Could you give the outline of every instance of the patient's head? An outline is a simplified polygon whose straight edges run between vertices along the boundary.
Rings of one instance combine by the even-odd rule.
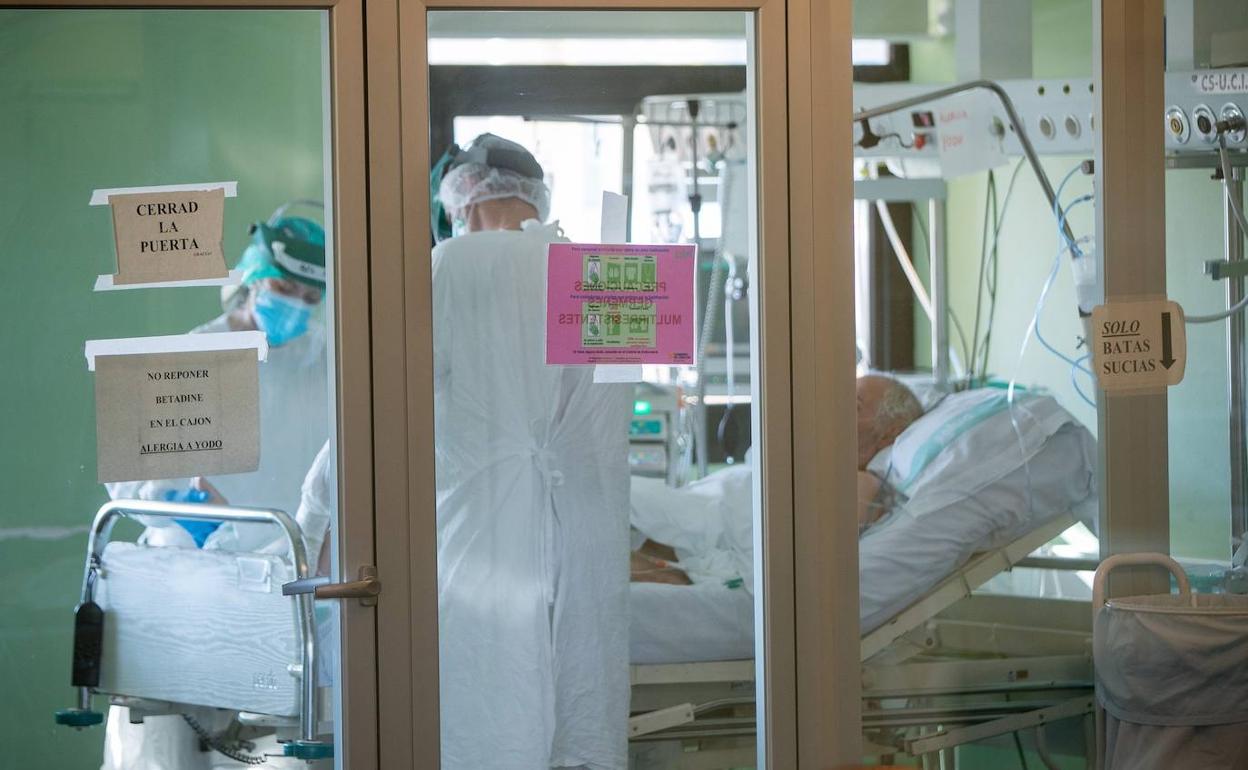
[[[922,405],[910,389],[899,381],[890,377],[878,375],[868,375],[858,378],[857,386],[858,469],[863,470],[874,455],[888,446],[912,423],[924,414]]]

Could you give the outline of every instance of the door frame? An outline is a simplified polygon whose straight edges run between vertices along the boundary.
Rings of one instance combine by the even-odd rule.
[[[363,0],[106,0],[0,0],[0,8],[31,10],[319,10],[327,12],[328,82],[323,84],[329,100],[328,140],[331,148],[332,198],[326,214],[332,217],[332,242],[335,258],[335,320],[339,517],[331,536],[336,554],[334,579],[354,579],[360,567],[374,564],[373,408],[371,359],[387,352],[370,339],[370,290],[369,207],[366,163],[365,62]],[[334,718],[338,733],[335,749],[345,768],[367,770],[378,768],[378,754],[376,625],[373,608],[344,600],[340,605],[341,680],[336,683],[341,705]]]
[[[856,763],[860,755],[859,725],[857,531],[853,491],[855,465],[851,107],[852,103],[851,0],[457,0],[367,0],[370,219],[373,233],[373,341],[380,351],[404,347],[405,355],[373,357],[374,407],[378,415],[375,438],[377,502],[377,563],[387,588],[377,616],[380,681],[407,685],[379,689],[382,767],[437,767],[439,741],[437,588],[434,477],[428,116],[427,13],[434,10],[714,10],[754,12],[759,232],[759,366],[763,524],[755,536],[765,586],[757,603],[760,695],[760,750],[769,769],[825,768]]]

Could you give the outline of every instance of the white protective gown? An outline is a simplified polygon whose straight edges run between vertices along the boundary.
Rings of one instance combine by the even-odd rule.
[[[438,245],[433,251],[433,279],[438,556],[443,770],[544,770],[553,766],[621,770],[626,765],[628,701],[628,493],[627,437],[631,392],[628,385],[593,384],[592,368],[544,365],[546,245],[559,238],[557,227],[529,221],[523,231],[476,232]]]
[[[259,364],[260,468],[252,473],[208,477],[231,505],[278,508],[295,516],[306,527],[305,542],[318,549],[328,522],[320,506],[301,506],[301,489],[312,466],[330,468],[326,452],[329,414],[326,343],[320,327],[309,327],[309,332],[283,346],[270,348],[267,361]],[[244,767],[218,754],[199,750],[199,740],[179,716],[155,717],[143,724],[131,725],[124,707],[111,707],[106,729],[103,770],[207,770],[228,767]],[[244,551],[285,550],[285,536],[271,524],[225,524],[210,536],[204,547]],[[191,478],[106,484],[111,498],[162,499],[166,489],[187,490]],[[169,520],[150,520],[143,539],[149,544],[195,547],[190,534]],[[224,315],[196,328],[190,333],[210,333],[230,331]],[[217,730],[225,725],[219,715],[202,717],[205,725]],[[278,760],[267,764],[273,767],[296,766]],[[317,553],[310,553],[310,564],[316,565]]]

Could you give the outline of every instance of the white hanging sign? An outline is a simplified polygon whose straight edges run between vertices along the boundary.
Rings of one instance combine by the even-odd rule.
[[[990,94],[982,91],[972,91],[941,100],[936,110],[937,137],[942,176],[947,179],[984,171],[1003,165],[1007,162],[1000,137],[993,132],[994,113]]]

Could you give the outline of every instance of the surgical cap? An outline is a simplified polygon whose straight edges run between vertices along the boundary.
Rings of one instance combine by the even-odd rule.
[[[490,134],[483,134],[457,156],[439,185],[438,197],[446,211],[457,214],[482,201],[510,198],[517,198],[533,206],[538,213],[538,218],[545,222],[550,213],[550,193],[543,180],[541,166],[523,146]]]
[[[295,280],[323,290],[325,286],[325,232],[319,224],[302,217],[282,217],[266,223],[257,223],[252,226],[252,241],[244,252],[237,266],[242,272],[242,284],[248,285],[265,278]]]

